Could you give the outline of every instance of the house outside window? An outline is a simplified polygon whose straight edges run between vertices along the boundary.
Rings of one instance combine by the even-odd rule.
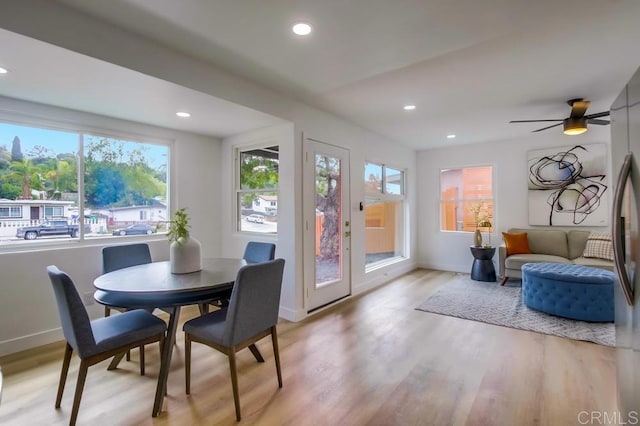
[[[277,234],[278,211],[277,207],[279,172],[279,147],[275,145],[264,145],[259,147],[243,148],[237,150],[236,198],[237,214],[237,231],[267,234]]]
[[[80,129],[57,130],[68,126],[63,123],[56,125],[56,130],[33,123],[17,124],[0,121],[0,199],[5,199],[16,207],[7,208],[9,220],[4,220],[0,232],[0,245],[12,244],[23,238],[31,240],[67,240],[72,239],[69,233],[33,237],[35,233],[18,233],[19,228],[39,226],[45,221],[52,218],[65,220],[70,227],[78,226],[80,239],[117,235],[113,232],[130,226],[142,220],[138,215],[141,208],[159,210],[155,220],[161,232],[168,218],[167,210],[169,146],[165,145],[124,139],[94,132],[84,132]],[[135,211],[135,216],[127,215],[128,210]]]
[[[441,231],[454,231],[473,232],[482,224],[481,228],[496,228],[493,222],[494,210],[494,205],[492,185],[493,170],[492,166],[470,167],[440,170],[440,227]]]
[[[366,163],[364,176],[365,182],[365,266],[368,270],[380,265],[404,258],[405,234],[405,171],[376,163]]]

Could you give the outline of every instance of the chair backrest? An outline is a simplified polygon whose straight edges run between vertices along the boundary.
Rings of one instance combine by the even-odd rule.
[[[243,257],[246,262],[250,264],[253,263],[259,263],[269,261],[275,259],[275,251],[276,247],[275,244],[251,241],[247,243]]]
[[[225,332],[223,338],[223,344],[228,346],[235,345],[277,324],[285,259],[277,259],[268,262],[246,265],[239,270],[232,292],[227,312]]]
[[[53,287],[65,339],[80,356],[84,357],[93,346],[95,346],[95,341],[92,330],[89,317],[84,306],[73,281],[65,272],[61,271],[55,266],[51,265],[46,268]]]
[[[103,263],[103,273],[106,273],[132,266],[151,263],[152,261],[148,244],[144,243],[139,243],[137,244],[133,244],[116,246],[104,247],[102,251]]]

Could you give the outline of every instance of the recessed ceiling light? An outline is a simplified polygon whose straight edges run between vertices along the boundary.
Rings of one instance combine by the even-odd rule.
[[[8,70],[6,68],[0,67],[0,74],[7,74],[8,72]]]
[[[182,112],[176,112],[176,115],[179,117],[183,118],[187,118],[191,116],[191,114],[190,113],[181,111]]]
[[[414,105],[406,105],[402,108],[405,110],[415,110],[416,108],[416,106]]]
[[[451,139],[456,138],[456,135],[454,134],[450,134],[446,136],[448,137],[446,138]]]
[[[312,28],[309,24],[301,22],[294,25],[293,24],[292,30],[295,34],[303,36],[308,35],[312,32]]]

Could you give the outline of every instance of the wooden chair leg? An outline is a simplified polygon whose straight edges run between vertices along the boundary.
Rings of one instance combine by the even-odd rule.
[[[186,394],[190,394],[190,386],[191,364],[191,341],[188,334],[185,332],[185,384]]]
[[[237,422],[241,420],[241,416],[239,399],[238,386],[237,373],[235,353],[235,347],[230,347],[228,355],[231,377],[234,399],[236,415]]]
[[[264,358],[263,357],[258,349],[255,344],[252,344],[248,346],[249,349],[254,356],[258,363],[259,362],[264,362]]]
[[[84,386],[86,378],[88,368],[88,364],[85,360],[81,360],[80,366],[79,368],[77,381],[73,404],[70,421],[70,426],[75,425]]]
[[[141,345],[139,348],[140,360],[140,375],[143,376],[145,375],[145,352],[144,345]]]
[[[279,353],[279,348],[278,344],[276,326],[271,326],[271,334],[273,346],[274,353],[274,357],[276,366],[279,388],[282,388],[282,380],[281,367]]]
[[[504,286],[504,285],[507,281],[509,278],[509,277],[505,275],[502,280],[500,285],[503,286]]]
[[[60,408],[61,403],[69,367],[71,358],[73,351],[72,347],[67,343],[65,348],[65,352],[61,372],[58,390],[56,399],[55,408]]]

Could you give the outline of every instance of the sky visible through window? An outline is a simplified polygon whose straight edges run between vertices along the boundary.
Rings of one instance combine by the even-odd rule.
[[[33,127],[4,123],[0,123],[0,146],[4,146],[10,153],[12,147],[12,143],[15,137],[19,137],[23,154],[28,157],[30,152],[37,146],[43,146],[58,153],[70,153],[77,154],[78,150],[78,132],[72,132],[57,130],[42,129]],[[144,143],[144,150],[145,157],[150,167],[156,168],[167,163],[166,152],[168,151],[166,146]],[[131,143],[130,149],[125,142],[124,151],[142,148],[139,143]],[[111,137],[106,139],[114,140]]]

